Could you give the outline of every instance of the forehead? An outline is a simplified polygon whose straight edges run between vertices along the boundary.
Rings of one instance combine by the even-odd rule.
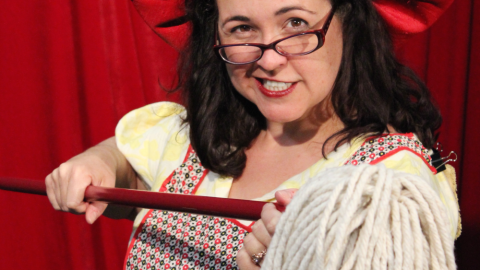
[[[322,10],[329,10],[331,7],[329,0],[217,0],[217,4],[219,13],[219,20],[221,21],[233,16],[245,16],[251,19],[256,19],[267,18],[278,15],[283,10],[297,10],[301,12],[302,8],[304,10],[323,14]],[[295,9],[288,9],[293,7]]]

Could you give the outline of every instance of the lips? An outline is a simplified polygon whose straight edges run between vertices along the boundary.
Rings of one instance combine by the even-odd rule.
[[[291,93],[294,89],[297,84],[295,81],[295,83],[291,83],[275,81],[268,80],[264,79],[260,79],[256,78],[256,84],[259,89],[262,93],[263,94],[268,97],[282,97],[287,95]]]

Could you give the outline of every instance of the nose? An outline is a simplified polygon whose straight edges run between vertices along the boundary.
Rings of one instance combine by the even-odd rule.
[[[265,50],[263,56],[257,61],[257,65],[261,67],[263,69],[268,72],[273,72],[283,67],[287,64],[287,57],[279,54],[272,49],[267,49],[269,50]]]

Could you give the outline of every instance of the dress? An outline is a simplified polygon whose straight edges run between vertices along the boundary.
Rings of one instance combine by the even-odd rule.
[[[159,102],[130,112],[119,123],[116,130],[117,145],[146,185],[153,191],[220,197],[227,198],[233,179],[204,169],[189,142],[189,127],[181,121],[185,116],[185,109],[180,105],[169,102]],[[125,269],[237,269],[235,260],[236,254],[242,245],[244,236],[250,231],[254,222],[165,211],[144,209],[137,216],[125,261]],[[290,188],[300,188],[305,182],[314,177],[327,168],[366,163],[374,164],[381,162],[388,168],[394,169],[421,176],[437,193],[446,207],[450,221],[452,237],[457,235],[459,221],[458,208],[454,183],[448,180],[444,172],[438,174],[431,164],[430,157],[415,135],[411,134],[391,134],[376,138],[366,136],[345,144],[301,173],[287,180],[274,190],[257,199],[261,201],[274,201],[274,191]]]

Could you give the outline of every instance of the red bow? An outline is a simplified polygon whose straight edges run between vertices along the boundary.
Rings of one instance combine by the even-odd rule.
[[[373,2],[379,13],[385,20],[396,43],[404,39],[408,35],[421,32],[429,28],[451,4],[454,0],[375,0]],[[184,4],[184,0],[132,0],[137,10],[149,26],[162,38],[169,44],[177,50],[181,50],[186,43],[190,32],[190,28],[185,18]]]

